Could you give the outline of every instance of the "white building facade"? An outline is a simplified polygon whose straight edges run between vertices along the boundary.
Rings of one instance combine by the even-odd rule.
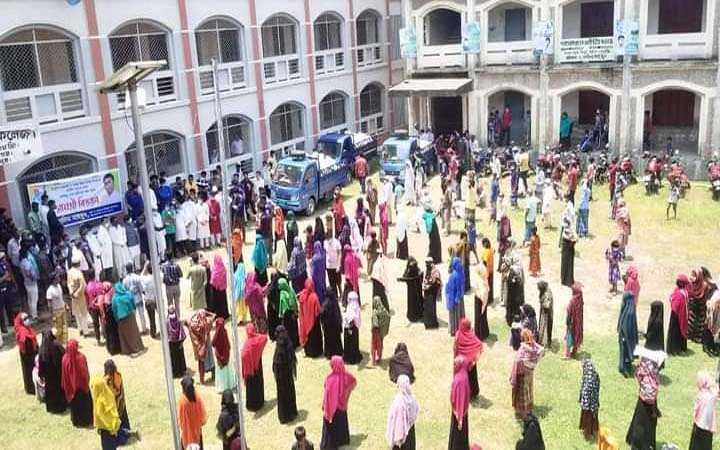
[[[99,95],[97,85],[128,61],[167,60],[167,65],[141,84],[146,105],[142,113],[148,171],[173,179],[177,175],[213,169],[219,160],[211,60],[219,62],[218,82],[229,163],[246,171],[256,170],[271,150],[311,149],[321,133],[343,129],[368,132],[381,138],[395,127],[406,125],[405,102],[389,100],[387,90],[405,76],[396,36],[402,23],[400,2],[395,0],[288,0],[284,1],[174,0],[141,1],[83,0],[75,5],[63,0],[6,0],[0,20],[0,121],[3,125],[32,126],[40,130],[44,152],[42,159],[11,164],[0,170],[0,205],[8,210],[17,223],[22,224],[28,207],[26,185],[118,167],[125,181],[138,177],[134,137],[124,95]]]
[[[465,78],[472,81],[471,89],[459,90],[455,99],[436,95],[427,80],[428,90],[396,92],[410,98],[410,121],[421,127],[468,129],[485,143],[489,113],[509,106],[513,114],[512,139],[519,141],[528,127],[532,148],[543,148],[558,142],[561,113],[566,111],[575,121],[575,138],[592,126],[596,111],[600,110],[607,115],[609,143],[614,150],[624,152],[642,148],[649,135],[654,148],[664,148],[671,137],[673,147],[694,158],[697,171],[702,167],[701,161],[720,148],[720,106],[718,56],[720,8],[714,0],[403,0],[407,27],[414,27],[417,38],[417,57],[408,64],[406,79]],[[614,24],[620,20],[637,20],[639,42],[638,55],[625,66],[613,48],[619,37]],[[480,53],[463,54],[461,29],[469,22],[476,22],[481,30]],[[545,44],[544,57],[538,55],[537,33],[540,23],[552,23],[553,35]],[[457,112],[459,116],[448,118],[448,111]]]

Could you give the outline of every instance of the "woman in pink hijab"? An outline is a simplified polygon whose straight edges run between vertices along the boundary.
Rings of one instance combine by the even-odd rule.
[[[415,424],[419,411],[419,406],[415,398],[410,389],[410,380],[408,376],[403,374],[398,377],[397,382],[398,391],[389,410],[386,432],[386,438],[390,446],[394,450],[415,450]]]
[[[265,304],[264,300],[266,295],[266,289],[261,286],[258,281],[256,272],[252,270],[246,277],[245,283],[244,298],[250,312],[252,322],[254,325],[258,333],[267,334],[268,328],[267,314],[265,308]]]
[[[347,411],[350,396],[356,385],[356,378],[346,370],[342,357],[336,355],[332,357],[330,362],[331,372],[326,378],[324,386],[323,409],[323,424],[320,448],[336,448],[350,444],[349,426]]]
[[[637,307],[639,300],[640,285],[639,280],[639,274],[636,266],[632,265],[627,268],[624,278],[625,282],[624,291],[628,291],[632,293],[634,298],[635,306]]]
[[[470,398],[470,387],[468,375],[468,369],[469,363],[464,356],[457,356],[454,360],[454,373],[451,391],[450,399],[452,411],[450,432],[448,450],[464,450],[469,448],[468,413]]]
[[[716,431],[716,405],[718,398],[718,388],[710,374],[706,371],[700,371],[697,376],[697,380],[698,394],[695,402],[694,415],[694,421],[689,449],[694,450],[712,450],[713,435]]]
[[[670,301],[671,311],[668,332],[667,344],[666,348],[669,355],[675,355],[687,351],[688,324],[688,296],[687,287],[689,283],[689,279],[686,275],[682,274],[676,278],[676,287],[670,297]]]
[[[359,282],[360,270],[362,266],[361,260],[352,248],[352,247],[346,244],[343,250],[343,273],[344,283],[342,297],[342,301],[343,305],[347,305],[347,297],[350,291],[359,293]]]
[[[227,288],[227,271],[223,259],[220,255],[215,255],[212,264],[209,283],[210,285],[208,303],[208,309],[218,317],[226,319],[230,316],[228,311],[226,290]]]

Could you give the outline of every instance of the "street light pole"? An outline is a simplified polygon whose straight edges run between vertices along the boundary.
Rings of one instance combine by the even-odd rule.
[[[217,66],[216,60],[212,58],[212,69],[214,92],[214,109],[216,117],[216,126],[218,139],[219,161],[221,170],[222,190],[222,200],[221,215],[228,265],[231,270],[230,276],[226,277],[228,281],[228,290],[231,300],[230,306],[232,330],[234,345],[232,345],[236,378],[237,400],[241,440],[241,449],[246,450],[246,438],[244,420],[244,408],[242,398],[240,353],[239,348],[240,342],[238,334],[238,328],[237,311],[234,296],[234,264],[231,240],[230,204],[226,161],[224,126],[220,98],[220,92],[218,87]]]
[[[145,226],[149,244],[149,250],[159,318],[159,326],[161,338],[161,346],[165,372],[165,377],[168,400],[170,408],[171,426],[173,436],[174,448],[178,450],[182,449],[178,426],[176,400],[172,375],[172,370],[166,325],[166,309],[162,294],[162,284],[157,243],[154,227],[152,207],[150,203],[150,191],[142,129],[138,105],[137,90],[137,82],[133,80],[127,84],[131,102],[132,120],[135,138],[136,155],[139,167],[139,175],[144,206]]]

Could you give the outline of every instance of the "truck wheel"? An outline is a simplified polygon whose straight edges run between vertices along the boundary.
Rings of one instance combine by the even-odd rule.
[[[316,204],[314,197],[311,197],[308,202],[308,204],[306,210],[306,216],[310,216],[315,212]]]

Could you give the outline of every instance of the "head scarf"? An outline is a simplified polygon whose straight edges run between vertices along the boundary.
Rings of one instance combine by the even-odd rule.
[[[346,371],[342,356],[335,355],[330,360],[331,373],[326,377],[324,386],[323,409],[323,413],[326,420],[331,423],[337,410],[346,411],[348,407],[349,398],[356,384],[356,380],[353,375]]]
[[[230,357],[230,342],[224,324],[224,318],[217,318],[215,322],[215,333],[212,341],[212,345],[215,351],[215,357],[216,357],[220,367],[224,367],[228,364]]]
[[[448,310],[451,311],[462,301],[464,294],[465,288],[464,273],[461,261],[458,257],[453,257],[451,264],[451,273],[445,287],[446,305]]]
[[[280,278],[278,281],[278,288],[280,292],[278,313],[280,318],[284,318],[288,311],[298,311],[297,301],[297,297],[293,289],[285,278]]]
[[[655,352],[649,351],[639,346],[635,353],[640,355],[640,362],[637,366],[635,372],[635,377],[638,382],[639,387],[639,391],[638,395],[643,402],[651,404],[656,404],[659,385],[659,368],[664,358],[664,352]]]
[[[89,392],[89,375],[86,357],[78,351],[78,341],[71,338],[68,342],[66,351],[62,359],[62,363],[61,384],[67,401],[71,402],[75,397],[77,390],[87,393]]]
[[[324,299],[324,295],[326,287],[325,283],[326,279],[326,255],[323,244],[323,241],[315,241],[313,251],[311,272],[314,285],[319,297]]]
[[[395,227],[395,233],[397,241],[401,241],[406,238],[408,225],[407,220],[407,214],[403,211],[399,211],[397,215],[397,219]]]
[[[410,386],[410,381],[407,375],[400,375],[397,380],[397,385],[398,391],[389,410],[386,432],[386,439],[391,447],[401,447],[404,443],[409,432],[416,422],[419,411],[419,406],[417,401],[411,391]]]
[[[537,340],[538,334],[538,329],[536,313],[535,309],[529,304],[523,304],[520,308],[522,322],[523,326],[531,331]]]
[[[114,286],[114,291],[112,299],[112,309],[115,320],[120,321],[133,314],[136,308],[135,301],[133,294],[126,289],[122,281],[118,281]]]
[[[266,248],[264,240],[261,236],[257,236],[255,241],[255,245],[252,256],[252,260],[254,265],[255,270],[259,272],[263,272],[267,268],[268,262],[268,257]]]
[[[51,360],[52,358],[57,357],[57,363],[60,364],[62,355],[64,351],[61,346],[56,340],[56,337],[51,330],[47,330],[42,333],[42,339],[39,352],[40,360],[46,362]]]
[[[476,362],[478,358],[482,353],[483,349],[483,344],[473,332],[469,319],[463,318],[460,322],[459,327],[455,335],[454,350],[454,356],[462,356],[470,366]]]
[[[24,354],[26,350],[26,341],[30,339],[33,351],[36,351],[38,347],[36,334],[32,327],[25,325],[24,320],[28,315],[23,312],[19,312],[14,319],[14,326],[16,342],[20,352]]]
[[[357,256],[353,250],[349,245],[346,245],[344,249],[344,255],[345,253],[343,264],[344,274],[350,282],[354,291],[359,291],[360,262],[359,258]]]
[[[201,309],[191,316],[189,323],[189,329],[191,342],[193,346],[195,358],[199,361],[204,360],[207,351],[207,347],[210,343],[210,334],[212,326],[210,319],[205,310]]]
[[[298,298],[300,311],[299,318],[299,339],[301,346],[305,345],[320,313],[320,304],[314,286],[312,278],[306,278],[304,288],[299,294]]]
[[[93,425],[98,430],[105,430],[113,435],[117,434],[121,423],[114,394],[110,387],[102,375],[95,375],[91,381],[91,395],[93,402]]]
[[[384,338],[389,333],[389,329],[391,317],[389,311],[385,307],[380,296],[374,296],[372,304],[372,328],[378,328],[381,338]]]
[[[430,208],[425,208],[423,213],[422,216],[423,221],[425,225],[425,229],[428,235],[432,232],[435,216],[433,212]]]
[[[631,292],[626,291],[623,295],[623,301],[618,321],[617,328],[620,340],[620,345],[625,348],[626,353],[625,354],[630,356],[633,355],[635,347],[638,342],[638,335],[636,313],[634,298]]]
[[[354,324],[359,330],[361,326],[361,310],[359,302],[359,296],[354,290],[348,293],[347,299],[348,303],[347,308],[343,317],[343,324],[344,328],[349,328]]]
[[[626,271],[627,279],[624,288],[625,291],[630,291],[633,295],[634,301],[636,306],[638,304],[640,288],[638,269],[634,265],[630,265]]]
[[[218,433],[225,438],[227,432],[233,429],[239,429],[239,415],[238,406],[235,400],[233,392],[230,388],[223,391],[221,399],[221,411],[216,426]]]
[[[687,288],[689,299],[700,299],[704,300],[705,296],[706,286],[702,269],[693,269],[691,272],[690,279]]]
[[[707,311],[706,314],[706,325],[710,333],[713,337],[717,337],[720,332],[720,289],[715,289],[712,295],[706,304]]]
[[[241,229],[237,228],[233,230],[231,241],[232,250],[233,258],[233,262],[236,263],[242,259],[242,249],[244,244]]]
[[[211,270],[210,283],[215,289],[219,291],[223,291],[227,289],[227,271],[225,265],[221,256],[216,254],[213,260],[213,265]]]
[[[697,382],[698,392],[694,409],[694,422],[697,427],[712,433],[716,433],[716,405],[718,397],[718,389],[711,375],[706,371],[700,371],[697,376]]]
[[[281,207],[275,207],[274,213],[274,224],[275,232],[277,236],[284,236],[285,223],[285,219],[283,211]]]
[[[385,263],[385,257],[381,254],[380,254],[374,264],[371,276],[371,279],[377,281],[384,286],[386,290],[390,288],[389,277],[388,279]]]
[[[295,237],[293,243],[293,247],[287,269],[288,275],[293,279],[306,274],[307,271],[305,255],[302,244],[302,241],[300,237]]]
[[[676,283],[676,287],[670,297],[671,309],[677,316],[679,324],[680,331],[683,337],[687,339],[688,333],[688,309],[687,311],[688,294],[686,288],[689,282],[687,276],[682,274],[677,277]]]
[[[276,249],[273,255],[273,265],[279,272],[284,274],[288,272],[288,261],[287,248],[284,240],[277,240],[276,243]]]
[[[263,350],[267,342],[268,336],[264,334],[257,333],[254,325],[251,323],[246,326],[247,338],[243,345],[241,354],[242,366],[242,376],[245,380],[254,375],[261,366]]]
[[[522,342],[515,356],[515,361],[513,365],[510,379],[510,383],[515,386],[518,380],[518,376],[532,371],[535,369],[540,359],[544,354],[544,348],[532,339],[530,339],[530,342]]]
[[[357,221],[355,217],[350,217],[349,222],[351,233],[350,235],[351,245],[354,251],[359,252],[362,248],[364,241],[364,237],[362,232]]]
[[[522,449],[545,450],[545,446],[538,418],[531,413],[526,416],[523,425],[523,435],[522,439],[518,444],[517,448]]]
[[[658,301],[651,302],[651,309],[646,331],[645,349],[665,351],[664,328],[664,306],[662,302]]]
[[[322,218],[318,216],[318,217],[315,218],[315,223],[313,240],[314,242],[318,241],[322,243],[325,239],[325,233],[324,224]]]
[[[469,406],[470,398],[470,389],[468,373],[469,362],[462,356],[456,356],[454,360],[454,374],[451,389],[450,401],[453,413],[460,429]]]
[[[257,281],[257,275],[255,271],[248,273],[245,280],[244,299],[248,307],[253,314],[261,316],[265,315],[264,298],[264,290]]]
[[[413,383],[415,379],[414,372],[414,367],[410,358],[407,347],[405,343],[400,342],[396,346],[393,356],[389,359],[389,377],[392,382],[396,382],[400,375],[407,375],[411,383]]]
[[[572,327],[570,331],[572,335],[574,346],[577,347],[581,345],[583,340],[583,297],[582,286],[577,282],[572,285],[572,297],[567,307],[567,315],[572,321]]]
[[[171,304],[168,307],[167,314],[167,318],[166,325],[167,323],[168,342],[179,342],[183,341],[186,337],[185,331],[183,326],[177,316],[175,306]]]
[[[245,280],[246,276],[244,264],[243,262],[238,263],[234,273],[234,277],[233,294],[235,301],[239,302],[244,300]]]
[[[597,412],[599,408],[600,379],[596,369],[591,359],[588,358],[583,360],[582,377],[582,381],[580,391],[580,402],[582,410],[587,411]]]
[[[280,379],[279,372],[282,371],[285,366],[289,367],[294,378],[296,375],[296,370],[297,360],[295,352],[295,347],[290,338],[286,329],[283,325],[279,325],[276,329],[275,333],[276,345],[275,352],[273,356],[273,371],[277,379]]]

